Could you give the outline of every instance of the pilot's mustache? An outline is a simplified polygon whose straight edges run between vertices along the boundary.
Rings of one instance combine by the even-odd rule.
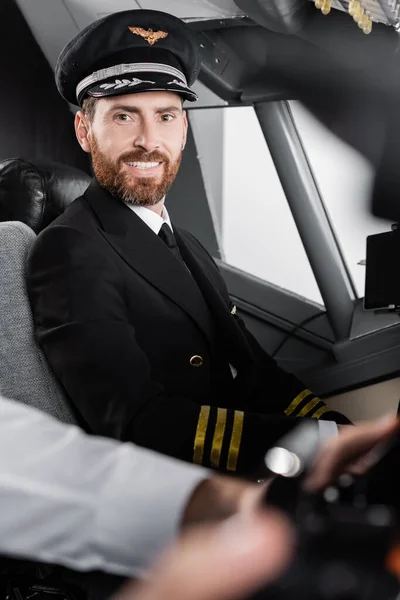
[[[137,151],[135,152],[127,153],[120,157],[119,164],[130,162],[163,162],[168,163],[169,159],[159,151],[148,152],[142,151]]]

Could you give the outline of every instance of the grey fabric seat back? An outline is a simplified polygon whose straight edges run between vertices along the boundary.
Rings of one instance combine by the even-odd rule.
[[[75,421],[62,388],[51,371],[41,350],[35,341],[32,316],[26,286],[26,261],[29,250],[36,237],[34,232],[25,224],[16,221],[0,222],[0,391],[7,397],[17,400],[44,411],[65,422],[74,423]]]

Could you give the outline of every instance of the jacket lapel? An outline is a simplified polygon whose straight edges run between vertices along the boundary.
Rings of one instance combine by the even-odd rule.
[[[121,201],[113,197],[94,180],[83,196],[95,214],[100,225],[99,231],[111,246],[127,264],[183,310],[193,320],[210,342],[211,340],[210,315],[201,293],[192,276],[179,261],[161,239],[132,211]]]
[[[198,245],[191,240],[190,236],[178,230],[174,229],[175,235],[183,258],[193,275],[211,311],[219,330],[225,341],[231,361],[234,366],[252,365],[254,361],[253,354],[245,336],[231,313],[226,301],[218,289],[211,276],[207,271],[207,267],[204,263],[204,251],[200,254],[198,249]]]

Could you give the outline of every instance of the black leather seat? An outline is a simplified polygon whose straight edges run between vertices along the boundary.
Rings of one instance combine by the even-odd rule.
[[[0,161],[0,221],[18,221],[26,224],[37,234],[62,213],[70,203],[84,192],[91,181],[91,177],[82,171],[66,165],[38,160],[28,161],[21,158],[13,158]]]
[[[0,289],[0,328],[2,332],[2,352],[0,356],[0,388],[4,395],[42,410],[66,422],[75,422],[75,418],[59,382],[50,369],[35,339],[33,321],[26,285],[26,263],[28,255],[37,235],[56,218],[78,197],[83,194],[91,181],[91,177],[86,173],[67,165],[39,160],[29,161],[22,158],[13,158],[0,161],[0,278],[2,282]]]
[[[0,328],[2,332],[2,353],[0,353],[0,386],[3,394],[49,413],[65,422],[74,422],[75,418],[60,383],[50,369],[35,339],[33,321],[26,285],[25,273],[27,257],[37,234],[59,216],[73,200],[84,192],[91,180],[89,175],[64,165],[38,161],[32,162],[18,158],[0,161],[0,278],[2,283],[0,287]]]
[[[0,278],[2,283],[0,289],[0,327],[2,334],[0,364],[0,387],[4,395],[49,413],[67,423],[74,423],[75,419],[63,390],[51,371],[41,350],[36,343],[25,280],[26,257],[37,234],[65,210],[68,205],[85,191],[91,179],[88,175],[78,170],[61,164],[38,161],[31,162],[18,158],[0,161]],[[65,569],[8,558],[0,557],[0,597],[17,597],[26,598],[36,596],[33,586],[40,585],[48,590],[46,596],[86,600],[87,596],[86,587],[92,585],[87,575],[75,574]]]
[[[35,339],[32,316],[26,288],[25,273],[27,256],[37,234],[61,214],[71,202],[85,191],[91,180],[89,175],[74,168],[61,164],[42,161],[28,161],[21,158],[15,158],[0,161],[0,276],[2,283],[0,290],[0,326],[2,333],[2,351],[0,363],[0,383],[2,394],[45,411],[65,422],[76,422],[63,390],[51,371]]]

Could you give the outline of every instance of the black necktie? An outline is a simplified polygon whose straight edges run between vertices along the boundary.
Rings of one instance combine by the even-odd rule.
[[[181,255],[175,236],[171,228],[167,223],[163,223],[158,235],[181,263],[185,266],[185,267],[189,272],[189,270]]]

